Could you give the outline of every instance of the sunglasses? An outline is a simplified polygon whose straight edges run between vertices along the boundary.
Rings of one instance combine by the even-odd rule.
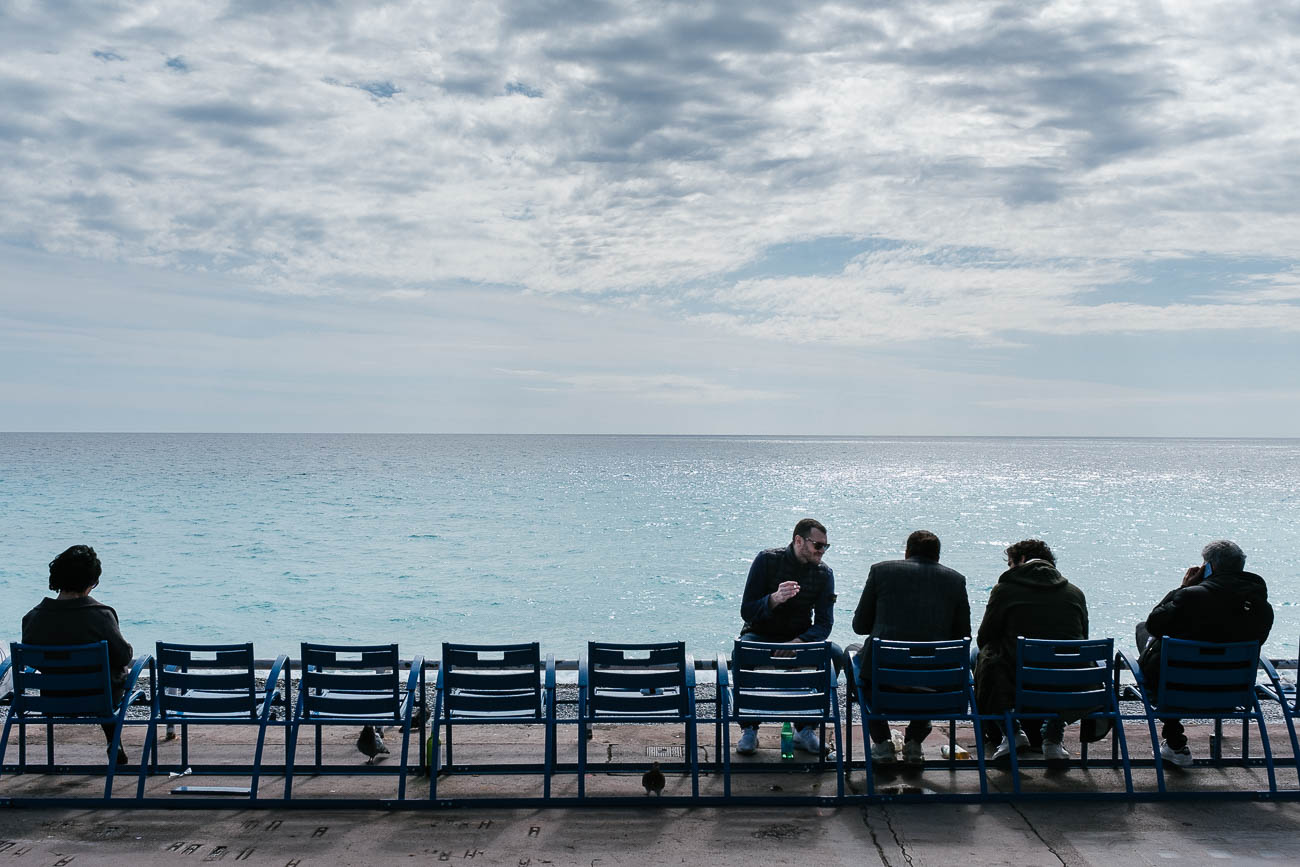
[[[814,550],[818,552],[822,552],[826,550],[830,547],[830,543],[813,541],[804,535],[805,542],[813,547]]]

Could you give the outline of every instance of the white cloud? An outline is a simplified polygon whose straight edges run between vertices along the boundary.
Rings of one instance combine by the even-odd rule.
[[[846,352],[945,340],[961,351],[1011,352],[1038,337],[1171,334],[1229,328],[1289,336],[1298,326],[1296,233],[1300,192],[1293,119],[1300,110],[1293,60],[1300,47],[1300,16],[1270,3],[1033,3],[630,2],[462,3],[83,3],[75,9],[23,1],[0,9],[0,244],[44,251],[59,260],[144,265],[203,285],[163,306],[200,314],[177,330],[196,363],[217,369],[239,339],[238,357],[299,371],[375,369],[400,379],[448,362],[392,321],[408,314],[448,345],[487,347],[495,365],[551,371],[546,387],[588,394],[639,394],[656,403],[738,405],[790,394],[789,385],[715,371],[741,345],[761,359],[833,344]],[[248,289],[283,299],[284,356],[258,328],[207,318],[216,297],[249,306]],[[861,239],[864,255],[784,270],[766,265],[772,252],[828,238]],[[1206,260],[1242,263],[1228,279],[1183,280],[1174,265]],[[17,326],[36,351],[61,345],[48,311]],[[177,350],[146,334],[128,350],[151,363]],[[113,346],[125,336],[86,325],[84,346]],[[310,331],[322,309],[347,310],[321,336]],[[568,316],[602,321],[601,334],[571,329]],[[555,348],[563,338],[579,342],[561,365]]]

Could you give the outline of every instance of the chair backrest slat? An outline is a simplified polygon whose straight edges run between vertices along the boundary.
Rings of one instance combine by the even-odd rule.
[[[304,709],[307,716],[316,715],[349,717],[372,716],[387,716],[395,719],[399,717],[399,706],[390,695],[348,698],[334,693],[328,693],[320,696],[304,695]]]
[[[447,697],[445,704],[447,714],[454,718],[459,714],[480,716],[495,715],[515,717],[541,717],[541,710],[533,692],[520,692],[501,694],[467,693],[454,694]]]
[[[590,709],[596,715],[607,714],[640,714],[661,716],[666,715],[676,715],[682,713],[683,696],[676,692],[644,695],[640,693],[619,691],[614,693],[596,692],[591,699]]]
[[[184,695],[159,695],[160,710],[164,718],[173,715],[220,715],[224,716],[239,715],[253,716],[258,709],[257,703],[244,694],[218,695],[207,694],[202,696]]]

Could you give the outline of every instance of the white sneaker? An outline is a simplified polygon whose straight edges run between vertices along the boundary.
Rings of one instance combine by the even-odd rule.
[[[736,753],[739,755],[752,755],[756,753],[757,745],[758,732],[757,728],[744,728],[740,738],[736,746]]]
[[[991,758],[992,761],[998,761],[1008,757],[1013,750],[1018,754],[1029,747],[1029,740],[1026,734],[1022,730],[1017,730],[1014,735],[1014,746],[1010,736],[1005,736],[1001,743],[997,748]]]
[[[1162,740],[1160,744],[1160,754],[1162,759],[1167,762],[1181,768],[1185,768],[1193,765],[1193,759],[1189,747],[1186,745],[1180,749],[1176,750],[1170,746],[1166,740]]]
[[[796,732],[794,736],[794,747],[799,750],[820,756],[822,752],[822,746],[816,730],[813,726]]]
[[[924,749],[920,742],[911,740],[907,740],[904,744],[901,756],[903,763],[911,765],[920,765],[924,763],[925,759]]]
[[[1045,760],[1050,763],[1063,763],[1071,760],[1071,755],[1061,742],[1051,742],[1045,740],[1042,744],[1042,752]]]
[[[884,742],[873,744],[871,748],[871,758],[874,763],[879,764],[890,764],[896,761],[896,757],[895,748],[892,740],[888,740]]]

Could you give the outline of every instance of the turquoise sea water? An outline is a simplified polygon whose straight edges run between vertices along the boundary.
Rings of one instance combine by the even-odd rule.
[[[749,563],[759,549],[785,544],[797,519],[810,514],[827,524],[839,594],[834,639],[850,643],[852,613],[871,562],[898,557],[908,531],[927,527],[942,537],[944,562],[967,574],[975,624],[1002,568],[1001,548],[1021,538],[1044,537],[1057,553],[1060,570],[1087,593],[1093,632],[1132,645],[1132,626],[1196,562],[1203,543],[1222,536],[1236,540],[1268,583],[1278,620],[1267,648],[1273,656],[1295,655],[1300,611],[1300,440],[317,435],[0,434],[0,639],[17,639],[21,615],[45,593],[48,560],[72,543],[92,544],[106,567],[97,597],[115,607],[136,650],[151,650],[154,640],[256,641],[258,656],[297,652],[298,641],[401,642],[403,652],[438,656],[441,641],[541,641],[545,650],[573,657],[587,640],[684,639],[699,658],[727,649],[740,628],[739,601]]]

